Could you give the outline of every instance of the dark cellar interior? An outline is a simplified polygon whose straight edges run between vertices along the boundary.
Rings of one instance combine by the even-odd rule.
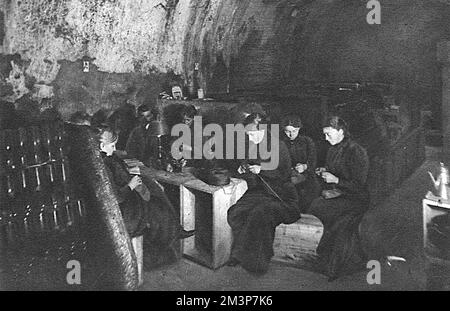
[[[0,175],[1,179],[0,210],[0,290],[83,290],[98,289],[99,263],[104,258],[92,256],[91,250],[106,255],[105,268],[117,273],[106,282],[105,288],[128,290],[415,290],[450,289],[450,237],[443,232],[442,251],[432,255],[447,265],[432,265],[424,247],[423,200],[428,192],[435,189],[428,173],[438,177],[440,162],[450,166],[450,0],[381,0],[381,24],[369,24],[366,17],[370,10],[365,0],[58,0],[0,0]],[[123,228],[117,202],[94,142],[88,129],[78,130],[73,118],[77,113],[90,119],[103,118],[122,132],[130,133],[138,124],[136,109],[144,104],[157,110],[170,129],[177,122],[174,117],[185,105],[194,105],[203,119],[203,124],[214,123],[221,125],[240,123],[248,113],[263,111],[270,124],[279,124],[285,114],[300,114],[303,125],[301,133],[312,138],[317,148],[317,166],[325,166],[328,145],[322,131],[322,124],[329,115],[338,115],[347,120],[353,137],[367,152],[370,165],[367,180],[370,196],[370,208],[363,218],[359,230],[364,250],[370,258],[382,261],[383,283],[377,287],[366,283],[366,270],[331,282],[302,261],[301,255],[316,247],[322,231],[320,222],[305,216],[301,223],[279,226],[275,235],[275,254],[267,275],[257,276],[223,265],[219,258],[223,251],[215,246],[222,237],[207,240],[217,226],[226,227],[226,213],[216,220],[210,206],[231,207],[215,197],[215,190],[156,172],[153,177],[161,183],[174,206],[181,206],[180,220],[191,219],[187,211],[195,210],[196,238],[182,242],[175,262],[138,272],[139,260],[135,246]],[[87,276],[83,283],[72,286],[66,283],[67,261],[78,259]],[[184,256],[193,244],[205,245],[207,260],[194,260],[201,252]],[[104,217],[119,218],[118,222],[93,229],[91,220]],[[49,217],[39,232],[28,232],[28,223],[38,226],[42,212]],[[450,213],[441,230],[450,231]],[[54,172],[37,164],[47,160]],[[173,92],[178,86],[183,94],[178,99]],[[95,206],[112,206],[109,211]],[[13,172],[26,168],[22,175]]]

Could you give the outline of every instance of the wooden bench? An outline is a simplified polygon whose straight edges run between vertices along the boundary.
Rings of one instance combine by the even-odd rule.
[[[276,229],[274,243],[274,256],[272,261],[292,266],[298,266],[298,264],[301,260],[313,257],[316,255],[316,249],[321,237],[323,233],[323,226],[319,219],[312,215],[308,214],[302,214],[302,217],[296,222],[292,224],[281,224]]]
[[[178,198],[171,198],[180,208],[181,221],[186,230],[196,229],[197,233],[194,237],[187,239],[181,243],[181,252],[189,259],[213,269],[221,267],[227,260],[231,249],[232,237],[231,229],[227,222],[227,211],[244,193],[247,189],[246,184],[243,180],[233,179],[233,183],[223,188],[209,185],[199,180],[189,173],[171,173],[146,167],[141,167],[141,174],[152,177],[161,182],[166,190],[172,189],[172,194],[180,193]],[[303,258],[315,255],[315,251],[323,232],[323,227],[320,221],[314,215],[304,214],[297,222],[292,224],[282,224],[277,227],[274,242],[274,254],[273,261],[294,266]]]
[[[247,191],[247,186],[246,182],[240,179],[232,179],[229,185],[222,187],[209,185],[198,179],[190,173],[171,173],[143,166],[140,169],[142,175],[153,178],[162,184],[166,193],[170,193],[169,197],[174,205],[179,207],[181,224],[187,230],[196,230],[196,235],[180,242],[180,252],[186,257],[196,262],[213,269],[223,266],[228,259],[231,250],[232,236],[231,229],[227,222],[227,210]]]

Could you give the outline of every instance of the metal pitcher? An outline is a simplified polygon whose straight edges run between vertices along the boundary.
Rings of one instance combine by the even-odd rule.
[[[447,167],[446,168],[442,162],[440,164],[440,171],[439,175],[437,179],[435,179],[431,172],[428,172],[434,184],[437,191],[438,196],[442,198],[443,199],[448,200],[449,198],[449,194],[448,196],[449,190],[448,191],[449,177],[449,171]]]

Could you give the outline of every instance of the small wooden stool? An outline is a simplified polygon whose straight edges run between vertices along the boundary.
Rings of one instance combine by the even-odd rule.
[[[141,286],[143,283],[143,235],[141,235],[131,239],[132,244],[136,255],[138,267],[138,275],[139,281],[138,285]]]

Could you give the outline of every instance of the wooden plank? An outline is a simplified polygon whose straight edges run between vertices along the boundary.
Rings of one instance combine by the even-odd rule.
[[[219,190],[214,193],[213,204],[214,208],[213,213],[213,244],[214,250],[213,263],[213,267],[216,268],[226,263],[230,256],[233,237],[231,228],[227,222],[228,209],[237,202],[247,190],[247,185],[245,181],[237,179],[232,179],[231,184]]]
[[[145,166],[140,166],[141,174],[155,179],[161,182],[163,182],[178,186],[187,182],[191,180],[195,180],[197,178],[191,174],[187,172],[185,173],[172,173],[161,170],[156,170],[156,169]]]
[[[143,283],[143,235],[132,238],[131,240],[133,247],[134,251],[136,255],[138,267],[138,277],[139,281],[138,282],[138,286],[141,286]]]
[[[302,214],[302,217],[296,223],[290,224],[282,224],[277,227],[273,246],[274,250],[274,255],[272,261],[285,265],[300,268],[310,265],[310,262],[316,257],[316,249],[323,233],[323,227],[319,219],[310,214]]]
[[[194,180],[189,180],[184,183],[184,186],[190,188],[194,189],[207,193],[212,194],[218,190],[222,188],[210,185],[198,179],[192,179]]]

